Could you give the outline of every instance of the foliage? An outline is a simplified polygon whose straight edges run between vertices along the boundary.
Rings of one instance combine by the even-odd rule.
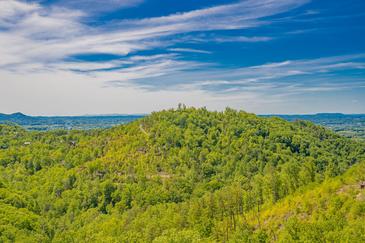
[[[364,202],[355,198],[363,192],[350,187],[343,194],[335,192],[348,185],[342,179],[359,181],[364,179],[354,172],[341,176],[350,168],[365,158],[365,148],[363,143],[347,139],[314,124],[302,121],[288,122],[279,118],[260,118],[252,114],[227,109],[223,112],[212,112],[202,109],[180,107],[176,110],[157,112],[128,124],[108,129],[81,131],[71,131],[57,130],[45,132],[30,132],[16,126],[0,125],[0,241],[23,242],[212,242],[230,241],[234,242],[255,241],[331,241],[340,237],[346,241],[361,240],[364,236]],[[355,167],[363,170],[365,164],[361,163]]]

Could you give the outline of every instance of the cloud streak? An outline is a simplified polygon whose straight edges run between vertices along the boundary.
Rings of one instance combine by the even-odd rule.
[[[72,0],[59,0],[55,2],[56,6],[64,7],[74,9],[80,9],[84,11],[86,11],[90,13],[96,13],[110,11],[114,11],[118,9],[134,7],[144,2],[144,0],[102,0],[104,1],[96,0],[76,0],[78,1]]]
[[[261,18],[273,16],[287,11],[302,5],[308,1],[304,0],[260,0],[256,1],[250,0],[187,12],[152,18],[123,20],[102,26],[92,27],[83,22],[86,13],[79,10],[72,10],[57,6],[45,7],[38,3],[29,3],[12,0],[5,0],[1,2],[0,28],[5,30],[0,32],[0,53],[2,57],[0,64],[2,68],[18,66],[19,69],[23,69],[22,65],[30,62],[34,63],[45,64],[62,61],[69,56],[87,53],[103,53],[119,55],[126,55],[139,51],[165,47],[172,44],[161,40],[164,37],[182,33],[189,33],[197,31],[206,31],[230,29],[246,29],[269,23],[269,21],[262,21]],[[260,41],[269,40],[258,37],[249,38],[241,37],[231,41]]]
[[[195,49],[189,48],[170,48],[169,51],[178,52],[186,52],[195,53],[206,54],[210,54],[213,52],[208,51]]]
[[[292,95],[319,92],[324,92],[349,89],[363,88],[365,84],[365,79],[362,77],[365,72],[365,54],[359,54],[357,55],[347,55],[313,59],[297,60],[289,60],[281,62],[269,63],[257,66],[252,66],[237,68],[228,68],[213,64],[205,64],[203,69],[197,63],[182,62],[179,69],[179,60],[171,65],[172,69],[167,69],[155,78],[148,75],[137,78],[133,77],[118,81],[107,83],[114,87],[130,85],[136,86],[148,90],[202,90],[214,94],[218,94],[225,95],[235,93],[245,92],[260,93],[267,96],[276,95]],[[122,75],[128,77],[127,72]],[[341,74],[346,71],[346,75]],[[146,66],[142,68],[150,68]],[[150,64],[153,66],[157,64]]]

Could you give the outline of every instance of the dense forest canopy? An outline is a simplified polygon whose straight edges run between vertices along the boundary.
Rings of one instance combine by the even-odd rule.
[[[347,139],[313,123],[304,121],[289,122],[279,118],[261,118],[249,113],[227,109],[223,112],[212,112],[205,109],[186,108],[182,106],[177,109],[157,112],[127,124],[105,129],[82,131],[71,131],[59,130],[44,132],[27,131],[18,126],[0,125],[0,242],[223,242],[309,241],[316,242],[340,240],[352,242],[365,241],[365,192],[358,186],[365,178],[365,147],[363,142]]]

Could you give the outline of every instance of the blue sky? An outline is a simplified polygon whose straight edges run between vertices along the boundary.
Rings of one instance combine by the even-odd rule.
[[[286,0],[248,0],[244,1],[214,0],[186,0],[182,1],[160,0],[27,0],[0,0],[0,112],[9,113],[20,111],[28,114],[41,115],[62,115],[116,113],[145,113],[166,108],[176,107],[178,103],[218,110],[230,107],[256,113],[307,113],[326,112],[365,113],[365,4],[363,0],[334,1]]]

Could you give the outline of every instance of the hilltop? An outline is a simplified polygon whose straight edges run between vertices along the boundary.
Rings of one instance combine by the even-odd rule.
[[[123,124],[128,123],[146,116],[143,114],[132,114],[128,115],[124,114],[95,115],[75,116],[30,116],[20,113],[10,114],[11,115],[0,114],[0,124],[10,124],[15,123],[29,130],[44,131],[61,129],[72,130],[104,129]],[[260,117],[279,117],[289,121],[307,120],[330,129],[343,136],[365,141],[365,114],[321,113],[318,114],[307,115],[260,115]]]
[[[289,122],[280,118],[264,118],[248,113],[227,109],[223,112],[211,112],[205,109],[180,108],[157,112],[124,125],[102,130],[72,131],[61,130],[44,132],[27,131],[19,127],[0,125],[0,240],[50,242],[197,242],[299,240],[314,240],[309,234],[296,239],[296,232],[308,231],[317,224],[335,224],[334,228],[323,227],[323,234],[338,235],[353,225],[364,231],[364,227],[359,224],[364,217],[364,202],[352,198],[362,192],[347,186],[348,180],[355,185],[365,178],[348,170],[352,167],[362,171],[365,154],[364,143],[345,138],[310,122],[302,121]],[[321,200],[309,204],[312,195],[324,195],[323,204],[341,208],[346,204],[343,212],[347,217],[340,222],[328,217],[335,213],[322,205],[316,206]],[[340,198],[332,202],[331,194],[322,194],[322,190],[333,190],[330,181],[336,181],[336,190],[344,190],[352,199]],[[304,216],[291,210],[303,208],[297,202],[302,202],[312,210],[306,209]],[[349,230],[347,237],[356,237],[355,233]]]
[[[30,117],[20,112],[16,112],[18,113],[6,114],[0,113],[0,120],[18,119],[22,119]]]

